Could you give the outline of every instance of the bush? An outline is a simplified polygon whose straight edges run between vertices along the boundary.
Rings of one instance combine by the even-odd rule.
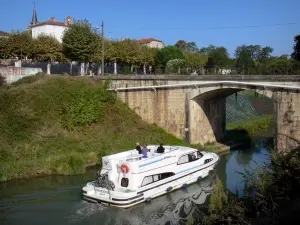
[[[53,169],[55,173],[59,174],[68,175],[81,174],[85,172],[85,163],[83,157],[82,157],[78,154],[73,153],[71,155],[63,157],[59,159],[54,163],[54,167]]]
[[[6,83],[6,79],[1,73],[0,75],[0,86],[4,85]]]
[[[69,97],[68,96],[69,101],[64,104],[61,113],[61,119],[63,126],[69,130],[77,130],[81,128],[96,122],[100,120],[103,116],[105,109],[105,103],[114,101],[115,99],[112,93],[109,93],[106,89],[106,84],[104,87],[98,88],[83,87],[79,90],[75,90],[68,93]]]

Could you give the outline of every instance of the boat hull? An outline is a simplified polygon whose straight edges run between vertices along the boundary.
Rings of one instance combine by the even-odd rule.
[[[155,198],[181,188],[185,188],[189,185],[198,181],[208,176],[210,171],[214,170],[219,160],[212,163],[205,168],[197,169],[188,172],[179,176],[176,176],[171,180],[165,183],[160,184],[154,187],[142,190],[139,190],[136,192],[125,195],[121,196],[117,196],[115,192],[112,191],[107,193],[100,193],[97,189],[93,190],[85,186],[83,189],[83,199],[89,202],[94,203],[106,205],[114,207],[123,208],[128,208],[146,201],[150,201]]]

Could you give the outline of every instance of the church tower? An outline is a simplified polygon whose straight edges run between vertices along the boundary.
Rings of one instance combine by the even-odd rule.
[[[33,14],[32,18],[31,25],[34,25],[38,23],[38,20],[36,11],[36,7],[35,0],[34,1],[34,7]]]

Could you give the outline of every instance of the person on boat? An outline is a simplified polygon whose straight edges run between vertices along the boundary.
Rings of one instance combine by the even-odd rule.
[[[139,154],[142,154],[141,147],[137,141],[136,146],[136,150],[137,150]]]
[[[149,158],[147,156],[148,150],[147,145],[143,145],[145,146],[141,149],[142,155],[143,153],[143,158]]]
[[[162,142],[159,147],[157,149],[157,153],[164,153],[165,147],[164,149]]]

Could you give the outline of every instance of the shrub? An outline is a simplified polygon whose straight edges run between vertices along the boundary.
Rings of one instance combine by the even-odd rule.
[[[73,154],[63,157],[57,160],[54,164],[54,168],[52,168],[55,173],[59,174],[68,175],[81,174],[85,172],[85,163],[83,157],[82,157],[78,154],[73,153]]]
[[[6,83],[6,79],[1,73],[0,75],[0,86],[4,85]]]

